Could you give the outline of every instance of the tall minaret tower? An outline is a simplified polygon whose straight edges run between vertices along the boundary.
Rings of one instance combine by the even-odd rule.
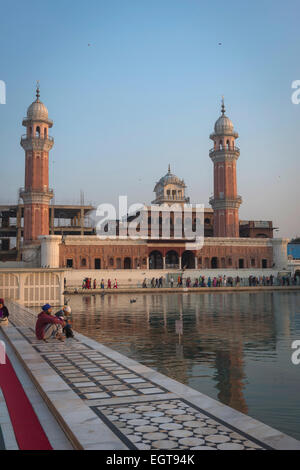
[[[239,237],[239,207],[242,201],[241,197],[237,195],[236,166],[236,162],[239,157],[240,153],[239,149],[235,146],[235,141],[239,136],[234,130],[232,122],[225,114],[224,97],[222,100],[221,115],[215,124],[214,133],[210,135],[210,139],[214,141],[214,147],[209,154],[214,164],[214,196],[209,200],[214,210],[214,237]]]
[[[48,119],[48,111],[44,104],[40,101],[40,94],[39,85],[37,82],[36,95],[36,100],[29,107],[27,111],[27,117],[23,119],[22,125],[26,127],[26,135],[22,136],[21,141],[21,145],[25,151],[25,187],[21,189],[20,194],[24,202],[24,244],[37,243],[38,235],[49,235],[49,203],[53,195],[53,191],[49,189],[49,151],[53,145],[53,138],[49,136],[48,131],[54,123]]]

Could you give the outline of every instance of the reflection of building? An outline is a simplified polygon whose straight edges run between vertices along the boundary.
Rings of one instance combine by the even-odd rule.
[[[48,110],[39,98],[39,89],[37,89],[37,98],[29,107],[23,124],[26,128],[26,135],[22,137],[21,144],[25,151],[25,187],[19,192],[25,204],[3,208],[0,217],[2,221],[0,232],[2,239],[2,259],[20,259],[22,250],[22,261],[30,263],[35,258],[35,266],[52,267],[64,267],[80,269],[148,269],[213,269],[217,268],[282,269],[286,266],[286,242],[273,239],[273,229],[271,221],[240,221],[238,213],[241,200],[237,193],[236,162],[241,153],[234,143],[238,136],[231,121],[225,114],[224,101],[222,104],[221,115],[215,123],[214,132],[210,137],[214,143],[214,147],[209,153],[214,165],[214,194],[210,201],[213,209],[204,209],[203,221],[191,204],[189,214],[186,219],[181,209],[189,204],[185,182],[173,174],[169,166],[168,172],[156,184],[154,190],[156,195],[153,204],[154,210],[148,206],[141,213],[146,219],[146,229],[141,226],[140,213],[130,216],[127,222],[136,224],[140,230],[139,239],[123,239],[120,232],[123,222],[117,222],[117,235],[115,239],[101,240],[95,234],[95,229],[87,226],[85,219],[91,207],[82,206],[64,206],[48,205],[54,193],[49,188],[48,166],[49,152],[53,145],[53,138],[47,133],[54,123],[48,118]],[[205,239],[203,248],[199,249],[193,246],[187,247],[188,240],[186,230],[188,226],[193,230],[201,222]],[[10,239],[14,234],[16,238],[16,249],[10,252]],[[68,220],[67,225],[60,226],[56,222],[65,216]]]
[[[244,390],[247,383],[245,369],[247,358],[262,350],[269,355],[276,352],[276,326],[274,316],[276,306],[272,294],[268,293],[263,297],[252,294],[245,293],[232,295],[225,294],[196,296],[188,294],[141,295],[136,304],[130,304],[128,296],[107,295],[103,298],[87,296],[74,296],[71,301],[73,310],[84,314],[74,315],[73,321],[74,329],[101,342],[152,367],[182,383],[189,384],[193,378],[193,387],[203,391],[201,376],[210,374],[217,390],[217,398],[222,402],[242,412],[247,413],[247,406]],[[180,340],[176,331],[176,322],[180,317],[183,322],[183,334]],[[277,315],[281,322],[286,322],[285,315]],[[278,312],[285,311],[284,306],[279,304]]]

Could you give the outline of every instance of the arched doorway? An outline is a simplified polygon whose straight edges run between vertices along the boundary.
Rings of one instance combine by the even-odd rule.
[[[154,251],[152,251],[149,256],[149,269],[163,269],[163,260],[161,252],[160,252],[156,250]]]
[[[218,259],[217,257],[213,257],[211,260],[211,268],[213,269],[217,269],[218,267]]]
[[[188,250],[189,251],[185,251],[182,255],[182,267],[186,269],[195,269],[195,256],[193,252]]]
[[[131,258],[127,257],[124,260],[124,269],[131,269]]]
[[[179,265],[179,257],[176,251],[172,250],[171,250],[166,253],[166,268],[171,268],[178,269]]]

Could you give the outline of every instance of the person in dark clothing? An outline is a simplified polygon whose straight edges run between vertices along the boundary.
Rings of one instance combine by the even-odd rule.
[[[0,300],[0,325],[3,324],[7,324],[8,322],[9,313],[7,308],[4,303],[4,299],[2,297]]]
[[[55,314],[55,317],[59,318],[65,322],[65,326],[63,328],[63,333],[65,334],[66,338],[74,338],[74,335],[70,321],[71,311],[72,313],[71,307],[67,305],[63,305],[65,306]]]
[[[52,308],[50,304],[45,304],[42,308],[42,312],[38,315],[35,330],[36,336],[38,340],[44,340],[46,343],[48,339],[53,338],[63,341],[64,337],[62,333],[62,330],[65,325],[65,322],[59,318],[52,316]]]

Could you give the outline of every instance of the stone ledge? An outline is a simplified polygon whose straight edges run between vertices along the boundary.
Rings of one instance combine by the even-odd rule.
[[[3,331],[49,408],[71,442],[76,449],[104,449],[123,450],[131,448],[126,435],[116,428],[110,415],[116,407],[157,406],[159,402],[175,402],[179,400],[182,405],[206,414],[206,420],[218,420],[218,426],[228,427],[229,432],[239,433],[255,445],[279,450],[290,449],[300,450],[300,442],[294,439],[195,390],[163,375],[81,334],[76,333],[76,341],[61,343],[56,342],[48,343],[37,342],[28,328],[19,328],[8,326]],[[116,369],[127,369],[126,375],[134,374],[146,380],[153,389],[149,395],[114,396],[98,397],[95,392],[95,399],[84,399],[76,389],[78,379],[71,379],[74,370],[79,367],[83,372],[98,370],[98,372],[88,372],[91,381],[97,381],[96,377],[103,369],[113,374]],[[94,367],[84,365],[90,357],[94,357]],[[75,359],[67,361],[64,357],[77,357],[78,365]],[[131,390],[137,390],[139,385],[135,384]],[[115,372],[116,378],[122,377]],[[176,417],[172,420],[176,426]],[[221,435],[212,437],[221,439]],[[195,437],[190,440],[196,441]]]

